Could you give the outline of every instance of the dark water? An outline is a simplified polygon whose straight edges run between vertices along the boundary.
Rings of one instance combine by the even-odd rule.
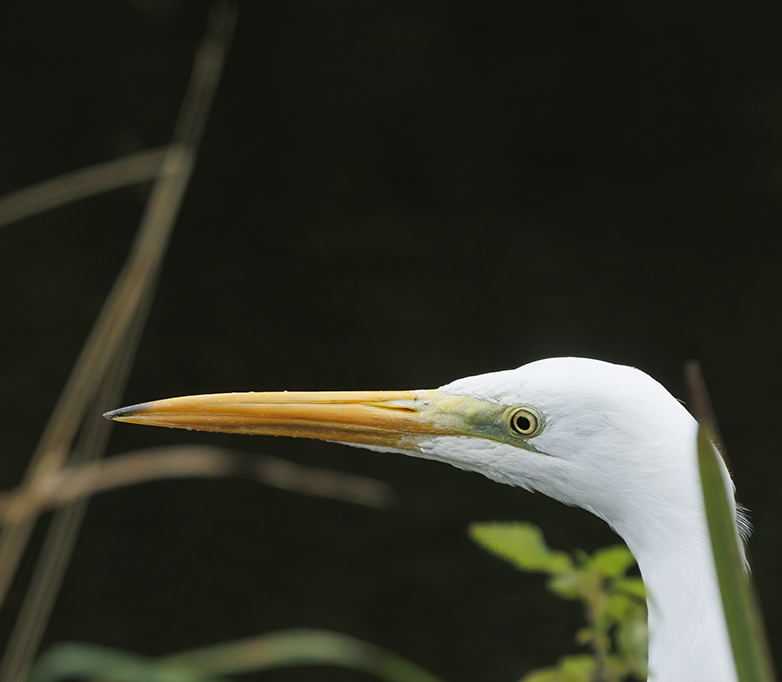
[[[236,38],[125,401],[228,390],[422,388],[552,355],[583,355],[639,366],[683,398],[682,363],[695,356],[703,363],[733,462],[740,498],[753,512],[755,577],[766,608],[772,644],[782,639],[778,416],[781,411],[780,225],[782,218],[782,11],[766,5],[629,8],[606,3],[301,2],[243,3]],[[162,482],[106,494],[92,503],[45,641],[92,641],[154,655],[293,626],[322,627],[350,633],[403,654],[453,682],[511,680],[576,648],[571,635],[581,623],[578,607],[548,596],[539,577],[520,575],[470,544],[465,528],[472,520],[527,519],[540,524],[555,547],[589,549],[616,541],[610,531],[588,514],[442,465],[316,443],[171,432],[118,425],[110,452],[165,443],[217,443],[378,478],[393,485],[399,502],[386,512],[277,491],[245,481]],[[104,3],[83,1],[44,8],[18,3],[1,9],[6,36],[0,46],[0,193],[169,139],[207,12],[204,3]],[[59,390],[130,243],[146,192],[126,190],[67,207],[0,230],[1,484],[16,485]],[[358,672],[312,670],[268,674],[268,680],[360,680]],[[21,597],[22,578],[0,622],[5,634]]]

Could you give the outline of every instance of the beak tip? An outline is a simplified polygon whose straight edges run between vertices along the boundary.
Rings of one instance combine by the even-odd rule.
[[[140,411],[141,405],[133,405],[131,406],[123,407],[103,413],[103,417],[110,421],[122,421],[126,418],[131,416]]]

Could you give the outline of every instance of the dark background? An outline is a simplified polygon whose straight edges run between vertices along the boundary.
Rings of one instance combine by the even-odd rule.
[[[465,376],[568,353],[639,366],[684,398],[682,364],[691,357],[702,361],[732,459],[740,500],[752,510],[755,573],[774,647],[782,637],[780,461],[780,220],[782,216],[782,10],[765,3],[460,2],[345,0],[241,3],[236,37],[124,403],[182,394],[238,390],[428,388]],[[554,547],[594,549],[617,539],[589,514],[443,465],[319,443],[173,432],[118,425],[110,452],[157,444],[213,442],[377,478],[393,484],[399,502],[386,512],[286,493],[243,480],[160,482],[101,495],[92,502],[45,641],[83,640],[156,655],[293,626],[331,628],[388,647],[452,681],[508,681],[575,649],[571,636],[581,622],[578,606],[548,595],[542,577],[520,574],[471,544],[464,529],[471,520],[524,519],[540,524]],[[208,10],[205,2],[79,0],[67,3],[4,3],[0,15],[0,193],[169,140]],[[147,192],[137,187],[83,201],[0,229],[0,484],[17,485],[49,412],[131,242]],[[267,680],[361,680],[359,672],[313,669],[268,673]],[[24,585],[21,579],[0,621],[5,640]]]

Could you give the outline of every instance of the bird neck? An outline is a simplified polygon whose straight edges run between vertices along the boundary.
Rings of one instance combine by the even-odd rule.
[[[617,527],[637,561],[646,587],[650,636],[649,653],[649,682],[736,682],[737,678],[718,585],[701,492],[699,486],[674,504],[657,504],[655,517],[646,516],[643,523],[629,523],[625,529]]]

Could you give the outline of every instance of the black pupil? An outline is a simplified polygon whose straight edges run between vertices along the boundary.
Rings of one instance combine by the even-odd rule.
[[[520,431],[525,432],[529,431],[531,427],[531,422],[529,418],[523,415],[517,415],[515,420],[517,429]]]

